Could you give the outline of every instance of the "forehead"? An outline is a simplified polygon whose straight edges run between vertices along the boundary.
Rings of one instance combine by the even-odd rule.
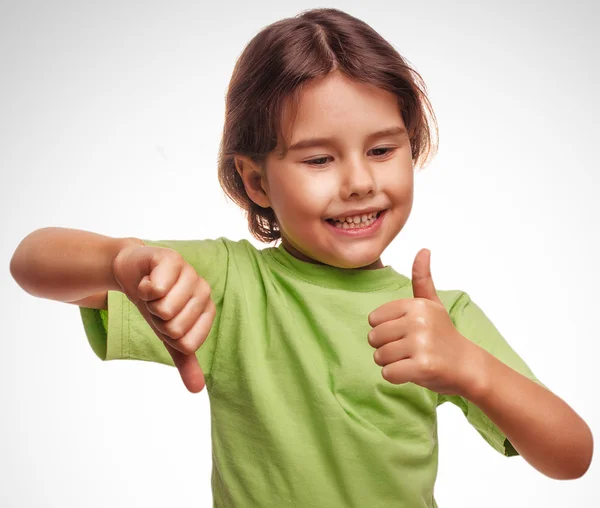
[[[282,131],[286,147],[306,137],[324,137],[339,136],[349,140],[352,139],[361,140],[370,133],[391,125],[399,125],[404,126],[397,97],[392,93],[369,84],[359,83],[350,79],[339,73],[333,73],[319,80],[308,83],[299,94],[296,109],[290,100],[282,112]]]

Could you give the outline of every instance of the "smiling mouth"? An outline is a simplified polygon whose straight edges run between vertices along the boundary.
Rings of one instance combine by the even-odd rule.
[[[365,220],[361,217],[361,221],[357,223],[352,221],[343,220],[345,221],[336,220],[332,219],[324,219],[329,223],[335,226],[339,227],[343,225],[343,224],[347,224],[347,228],[353,229],[367,226],[371,224],[376,221],[379,217],[385,210],[381,210],[374,216]]]

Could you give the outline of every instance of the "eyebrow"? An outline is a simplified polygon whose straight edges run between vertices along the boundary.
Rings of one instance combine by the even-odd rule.
[[[299,141],[291,145],[288,149],[288,151],[297,150],[317,146],[321,146],[333,143],[334,139],[333,137],[322,137],[318,138],[310,138]],[[393,126],[395,127],[386,128],[372,133],[367,136],[368,141],[369,140],[381,137],[402,134],[406,134],[406,128],[399,126]]]

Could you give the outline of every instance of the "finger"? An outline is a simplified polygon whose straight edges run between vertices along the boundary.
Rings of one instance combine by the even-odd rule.
[[[369,331],[367,335],[369,344],[373,347],[378,348],[389,342],[401,339],[408,333],[408,327],[405,319],[399,318],[384,322]]]
[[[384,322],[402,317],[408,312],[408,302],[412,299],[404,298],[385,303],[370,313],[368,317],[368,321],[371,326],[375,327]]]
[[[205,313],[201,316],[188,335],[193,336],[192,342],[197,345],[192,347],[193,352],[189,354],[182,352],[175,347],[180,345],[167,339],[164,343],[171,355],[185,385],[191,391],[196,393],[202,389],[205,383],[204,376],[195,352],[201,346],[208,335],[216,312],[216,308],[213,303]]]
[[[186,263],[182,268],[178,278],[166,295],[161,298],[146,302],[148,310],[163,321],[169,321],[176,317],[182,310],[193,296],[200,279],[192,266]]]
[[[373,359],[377,365],[384,366],[397,361],[410,357],[412,353],[410,341],[404,340],[396,340],[383,345],[376,350],[373,355]]]
[[[193,393],[199,393],[205,386],[205,377],[195,353],[193,354],[187,355],[177,350],[164,341],[165,347],[171,356],[176,367],[180,373],[180,375],[184,384],[189,391]]]
[[[157,337],[163,342],[167,341],[170,339],[158,329],[154,320],[154,316],[149,312],[146,306],[145,302],[139,302],[136,306],[138,310],[150,327]]]
[[[417,376],[417,369],[416,362],[411,358],[407,358],[382,367],[382,377],[392,384],[401,384],[409,382],[415,382],[413,381]]]
[[[204,307],[204,309],[194,321],[191,326],[187,326],[188,330],[178,339],[174,339],[167,335],[166,338],[167,343],[184,354],[190,354],[198,349],[203,343],[206,338],[209,334],[216,314],[216,308],[211,299]]]
[[[413,294],[415,298],[422,298],[430,300],[443,305],[437,293],[431,272],[431,251],[428,249],[421,249],[417,254],[414,261],[412,271],[412,280]]]
[[[170,355],[176,368],[177,368],[186,387],[191,393],[198,393],[205,387],[205,378],[195,353],[189,355],[180,351],[172,345],[178,341],[171,339],[157,329],[149,312],[144,302],[141,302],[138,307],[139,311],[144,317],[156,335],[163,343]],[[208,320],[212,323],[215,314],[209,314],[202,320]],[[197,325],[199,329],[204,324]]]
[[[153,315],[152,319],[155,325],[160,331],[171,339],[178,340],[185,336],[197,320],[205,311],[209,301],[201,296],[192,295],[181,311],[173,318],[168,320],[164,320],[158,317]]]
[[[143,277],[138,286],[138,295],[141,300],[147,302],[162,298],[168,293],[175,284],[179,277],[185,263],[180,260],[176,260],[170,261],[166,256],[176,256],[173,254],[167,254],[164,253],[156,254],[150,257],[149,274]]]
[[[162,342],[173,360],[174,364],[178,370],[186,388],[193,393],[198,393],[205,387],[205,378],[197,358],[195,352],[189,355],[178,350],[174,345],[177,341],[170,338],[157,329],[152,315],[146,307],[146,302],[140,302],[136,306],[156,335]],[[193,333],[206,333],[206,335],[197,338],[197,342],[201,344],[210,330],[216,311],[214,304],[207,306],[207,312],[203,313],[196,324],[192,328]]]

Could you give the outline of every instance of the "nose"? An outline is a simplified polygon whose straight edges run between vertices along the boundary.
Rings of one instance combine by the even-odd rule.
[[[357,161],[349,161],[345,166],[341,168],[342,172],[342,184],[340,187],[341,199],[350,199],[354,197],[360,198],[375,194],[376,190],[376,181],[372,169],[369,164],[361,160]]]

